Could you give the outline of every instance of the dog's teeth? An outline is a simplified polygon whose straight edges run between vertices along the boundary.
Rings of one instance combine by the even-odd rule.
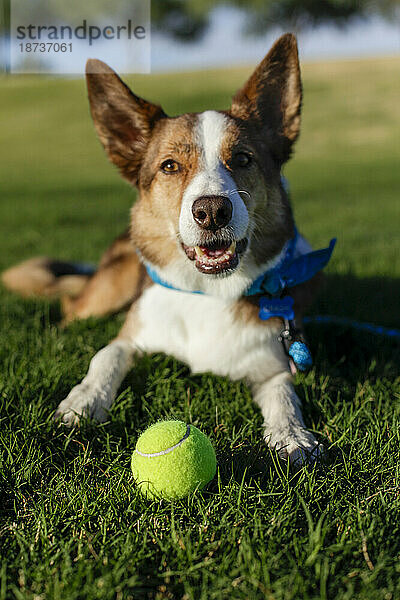
[[[236,249],[236,243],[234,240],[229,247],[222,255],[216,256],[209,256],[202,248],[198,246],[194,246],[194,248],[197,258],[204,262],[211,264],[216,263],[221,263],[231,259],[235,253]]]
[[[196,246],[194,247],[197,257],[202,258],[205,254],[203,250],[198,246]]]

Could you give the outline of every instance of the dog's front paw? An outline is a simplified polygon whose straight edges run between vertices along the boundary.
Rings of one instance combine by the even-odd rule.
[[[73,388],[66,398],[60,403],[53,418],[60,421],[64,424],[70,426],[78,425],[80,417],[89,417],[100,422],[106,420],[107,416],[107,409],[112,404],[109,396],[105,390],[101,390],[88,383],[82,382]]]
[[[280,457],[286,461],[289,457],[290,464],[297,468],[306,463],[314,463],[323,453],[323,448],[309,431],[301,428],[295,430],[291,429],[275,431],[267,433],[266,438],[269,446],[277,451]]]

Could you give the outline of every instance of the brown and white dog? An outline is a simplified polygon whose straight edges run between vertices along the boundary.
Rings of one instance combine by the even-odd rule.
[[[92,117],[100,139],[110,159],[130,183],[138,188],[139,196],[133,207],[130,231],[118,239],[104,256],[95,275],[84,275],[72,266],[42,258],[31,260],[4,273],[3,280],[8,287],[23,293],[58,294],[62,296],[66,320],[109,313],[130,306],[125,323],[118,337],[94,356],[87,375],[59,405],[55,416],[71,426],[84,414],[103,421],[126,374],[140,353],[166,352],[187,363],[193,372],[208,372],[249,381],[263,416],[267,443],[293,462],[315,456],[319,450],[316,440],[304,426],[299,399],[294,390],[287,357],[278,336],[282,328],[282,319],[259,320],[258,296],[243,295],[254,280],[269,268],[279,263],[295,230],[290,203],[281,181],[281,171],[299,134],[302,93],[296,39],[288,33],[278,40],[244,86],[234,97],[230,110],[168,117],[161,108],[134,95],[110,68],[96,60],[89,61],[87,80]],[[297,321],[310,302],[315,282],[314,278],[309,282],[292,288]],[[154,283],[147,273],[146,266],[175,289]],[[297,255],[308,252],[311,247],[299,236],[295,251]]]

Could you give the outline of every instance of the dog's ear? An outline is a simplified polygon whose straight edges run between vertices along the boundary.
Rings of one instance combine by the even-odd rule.
[[[91,113],[99,138],[112,162],[118,167],[124,177],[133,184],[137,183],[140,168],[152,130],[157,120],[166,116],[160,107],[136,96],[121,80],[113,70],[100,60],[88,59],[86,66],[86,77]]]
[[[302,92],[300,71],[296,38],[293,34],[285,34],[279,38],[243,87],[234,97],[231,109],[232,115],[243,119],[254,119],[261,130],[268,138],[272,145],[271,149],[275,159],[281,164],[289,158],[292,145],[299,135]]]

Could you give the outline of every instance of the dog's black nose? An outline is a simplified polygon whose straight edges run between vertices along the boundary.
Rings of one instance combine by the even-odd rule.
[[[203,229],[215,231],[227,225],[231,220],[233,208],[231,202],[228,197],[222,196],[211,195],[209,196],[203,196],[194,201],[192,208],[192,213],[195,221]]]

